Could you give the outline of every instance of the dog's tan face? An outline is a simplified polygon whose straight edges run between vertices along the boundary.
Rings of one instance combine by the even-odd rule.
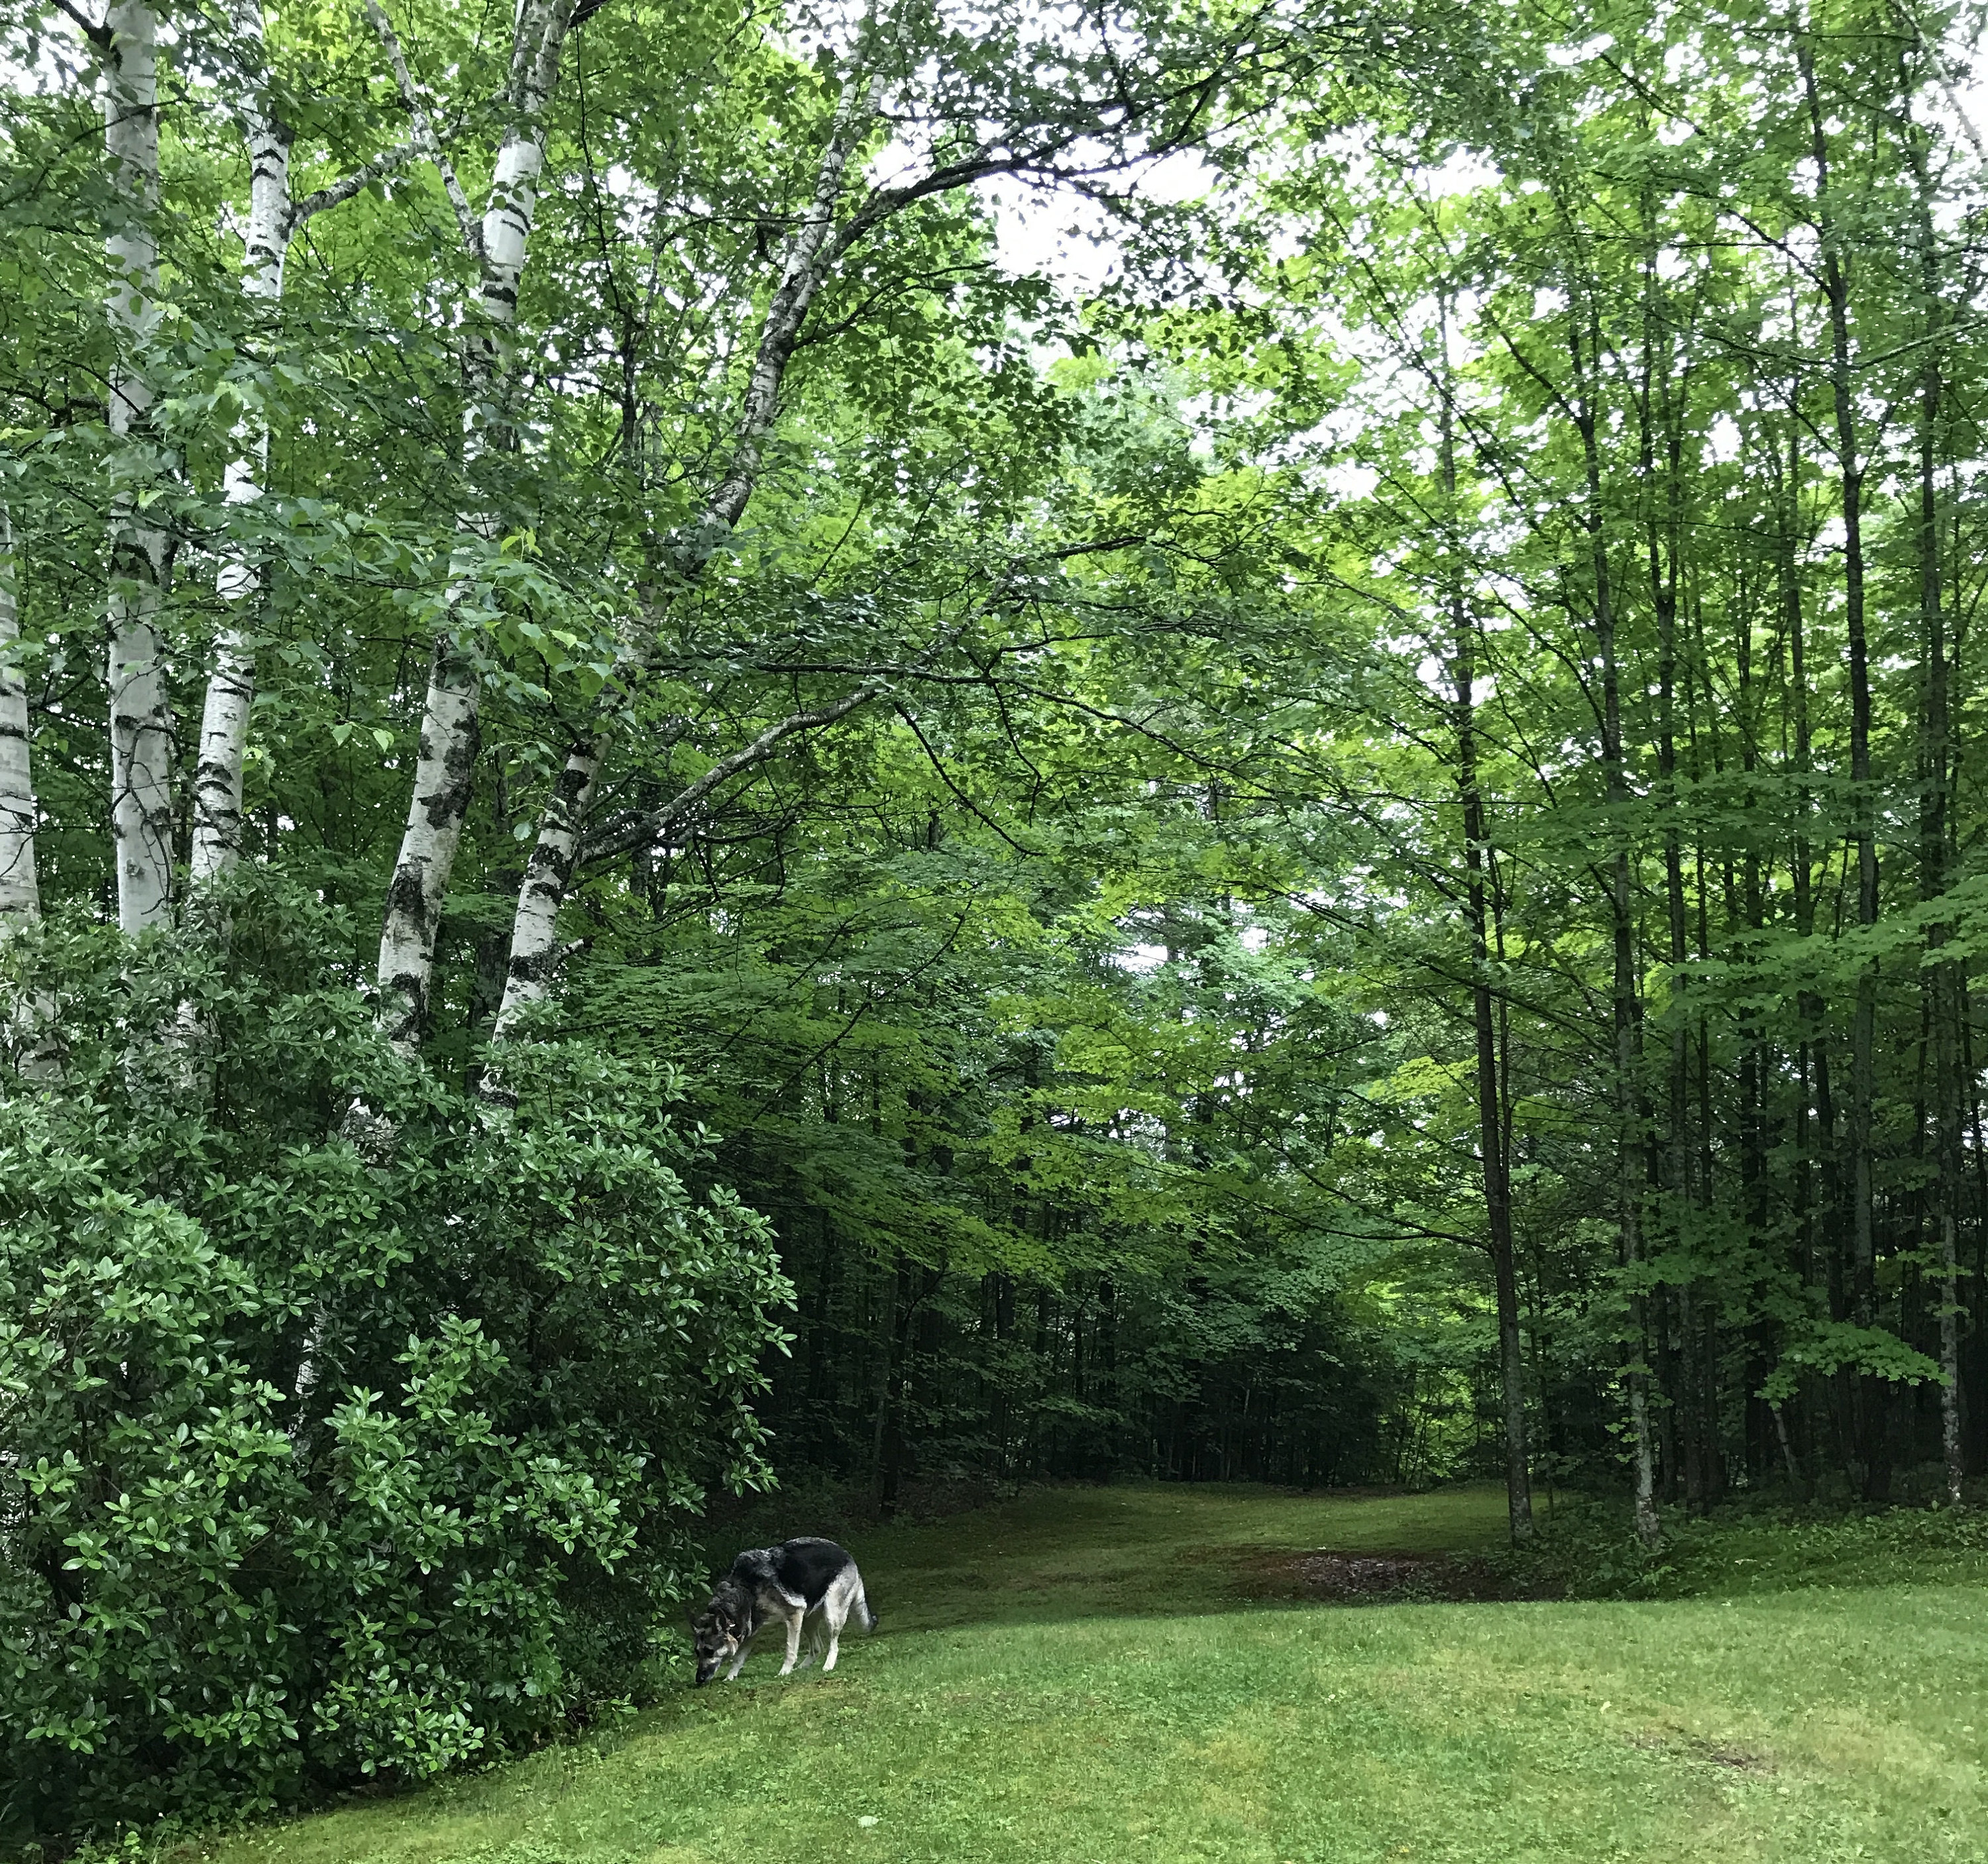
[[[690,1624],[696,1661],[695,1685],[699,1687],[706,1683],[735,1656],[745,1637],[745,1626],[728,1602],[715,1595],[702,1612],[692,1616]]]

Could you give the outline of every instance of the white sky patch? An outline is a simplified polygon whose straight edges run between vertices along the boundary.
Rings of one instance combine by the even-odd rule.
[[[1708,431],[1705,447],[1705,458],[1710,462],[1726,463],[1739,459],[1742,450],[1743,436],[1738,425],[1729,414],[1722,413],[1715,418]]]
[[[1550,63],[1564,69],[1570,69],[1587,62],[1612,48],[1615,42],[1611,35],[1604,33],[1594,36],[1576,46],[1556,46],[1548,48],[1546,56]]]
[[[1421,180],[1432,197],[1440,199],[1464,195],[1496,185],[1499,178],[1497,168],[1474,152],[1459,150],[1436,165],[1422,171]]]
[[[1378,469],[1358,462],[1339,462],[1327,467],[1320,476],[1324,487],[1336,500],[1349,502],[1361,501],[1371,496],[1381,481]]]
[[[1106,208],[1068,190],[1030,185],[1013,177],[998,177],[986,183],[984,192],[995,209],[997,262],[1011,276],[1043,276],[1063,289],[1080,297],[1094,296],[1121,268],[1117,220]],[[1177,205],[1204,195],[1215,185],[1216,177],[1196,154],[1184,151],[1144,164],[1134,184],[1138,195],[1162,205]]]

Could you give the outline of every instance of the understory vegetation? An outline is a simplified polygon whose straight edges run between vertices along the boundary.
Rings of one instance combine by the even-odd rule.
[[[999,1657],[1062,1678],[1040,1701],[1043,1778],[1075,1778],[1121,1658],[1155,1727],[1175,1658],[1210,1680],[1138,1765],[1283,1774],[1337,1740],[1307,1638],[1364,1673],[1378,1757],[1384,1682],[1427,1639],[1439,1774],[1476,1806],[1473,1741],[1543,1856],[1605,1825],[1555,1826],[1513,1639],[1567,1677],[1647,1668],[1648,1750],[1582,1724],[1599,1772],[1650,1809],[1625,1856],[1685,1835],[1729,1787],[1734,1832],[1792,1846],[1773,1774],[1690,1770],[1757,1710],[1794,1781],[1827,1776],[1791,1657],[1668,1647],[1655,1620],[1598,1609],[1712,1592],[1891,1702],[1912,1659],[1959,1689],[1987,1467],[1981,12],[1930,0],[30,0],[0,15],[0,1850],[409,1787],[586,1731],[668,1676],[682,1607],[746,1497],[839,1497],[858,1527],[1037,1483],[1503,1486],[1502,1527],[1425,1543],[1493,1562],[1506,1617],[1124,1625]],[[1910,1742],[1829,1801],[1843,1844],[1959,1856],[1971,1778]],[[1443,1571],[1293,1531],[1250,1598],[1332,1586],[1460,1596]],[[995,1649],[921,1646],[894,1717],[957,1704],[969,1744],[1034,1686],[969,1688]],[[1928,1589],[1763,1602],[1748,1580],[1887,1570]],[[737,1710],[670,1710],[671,1793]],[[1167,1597],[1231,1598],[1229,1568],[1186,1562]]]

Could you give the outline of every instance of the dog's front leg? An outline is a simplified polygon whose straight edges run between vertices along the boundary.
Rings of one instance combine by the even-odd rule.
[[[740,1642],[735,1658],[723,1680],[728,1683],[735,1680],[739,1674],[751,1646],[752,1637],[749,1635]]]

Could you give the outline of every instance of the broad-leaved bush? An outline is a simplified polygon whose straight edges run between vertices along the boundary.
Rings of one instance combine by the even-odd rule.
[[[506,1044],[503,1078],[516,1107],[496,1111],[394,1054],[334,955],[351,946],[315,901],[263,878],[228,902],[228,936],[130,946],[90,926],[48,927],[0,954],[10,998],[45,1021],[19,1052],[59,1051],[53,1075],[7,1077],[0,1096],[0,1843],[169,1812],[267,1806],[371,1774],[414,1778],[517,1744],[629,1690],[687,1585],[691,1555],[678,1526],[713,1487],[750,1485],[764,1473],[752,1402],[787,1291],[764,1220],[700,1176],[698,1136],[671,1125],[674,1077],[552,1041]]]

